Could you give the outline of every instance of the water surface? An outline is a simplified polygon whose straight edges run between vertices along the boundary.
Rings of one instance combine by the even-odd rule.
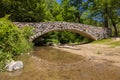
[[[24,62],[24,67],[23,69],[12,72],[6,72],[0,73],[0,80],[120,80],[120,68],[112,66],[107,63],[98,63],[92,62],[83,57],[84,56],[77,55],[70,53],[58,50],[48,47],[35,47],[33,50],[31,55],[21,56],[16,59],[21,60]]]

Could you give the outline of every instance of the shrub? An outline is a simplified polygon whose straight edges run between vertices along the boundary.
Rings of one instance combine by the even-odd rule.
[[[4,68],[3,67],[4,65],[6,61],[14,58],[14,56],[19,55],[21,55],[25,53],[31,49],[31,41],[30,43],[29,39],[27,39],[30,35],[27,34],[29,33],[33,33],[32,32],[28,32],[31,31],[31,30],[28,31],[26,28],[25,28],[21,30],[15,25],[10,21],[5,18],[1,18],[3,19],[0,19],[0,52],[1,50],[0,55],[0,65],[3,65],[3,66],[0,66],[0,68]],[[26,31],[27,33],[23,33]]]
[[[23,26],[25,27],[21,28],[22,33],[23,33],[25,38],[29,41],[29,37],[34,34],[33,33],[34,28],[30,26]]]
[[[4,52],[4,54],[1,50],[0,53],[0,72],[4,71],[4,68],[6,64],[5,64],[8,60],[12,60],[12,54],[10,53]]]

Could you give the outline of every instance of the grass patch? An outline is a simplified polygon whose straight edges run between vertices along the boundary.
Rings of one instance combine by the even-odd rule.
[[[106,44],[110,42],[112,42],[112,38],[108,38],[110,39],[104,39],[91,42],[94,44]]]
[[[109,39],[105,39],[94,41],[93,40],[92,44],[100,44],[109,45],[113,47],[120,46],[120,41],[115,41],[114,39],[110,38]]]
[[[108,45],[113,45],[114,47],[119,46],[120,46],[120,41],[116,41],[112,42]]]

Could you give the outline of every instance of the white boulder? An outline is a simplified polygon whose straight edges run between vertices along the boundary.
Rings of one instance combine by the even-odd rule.
[[[8,71],[12,71],[23,68],[23,62],[21,61],[12,61],[6,65],[6,70]]]

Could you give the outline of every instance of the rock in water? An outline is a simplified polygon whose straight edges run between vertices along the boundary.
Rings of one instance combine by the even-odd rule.
[[[23,62],[21,61],[12,61],[6,65],[6,70],[8,71],[12,71],[23,68]]]

